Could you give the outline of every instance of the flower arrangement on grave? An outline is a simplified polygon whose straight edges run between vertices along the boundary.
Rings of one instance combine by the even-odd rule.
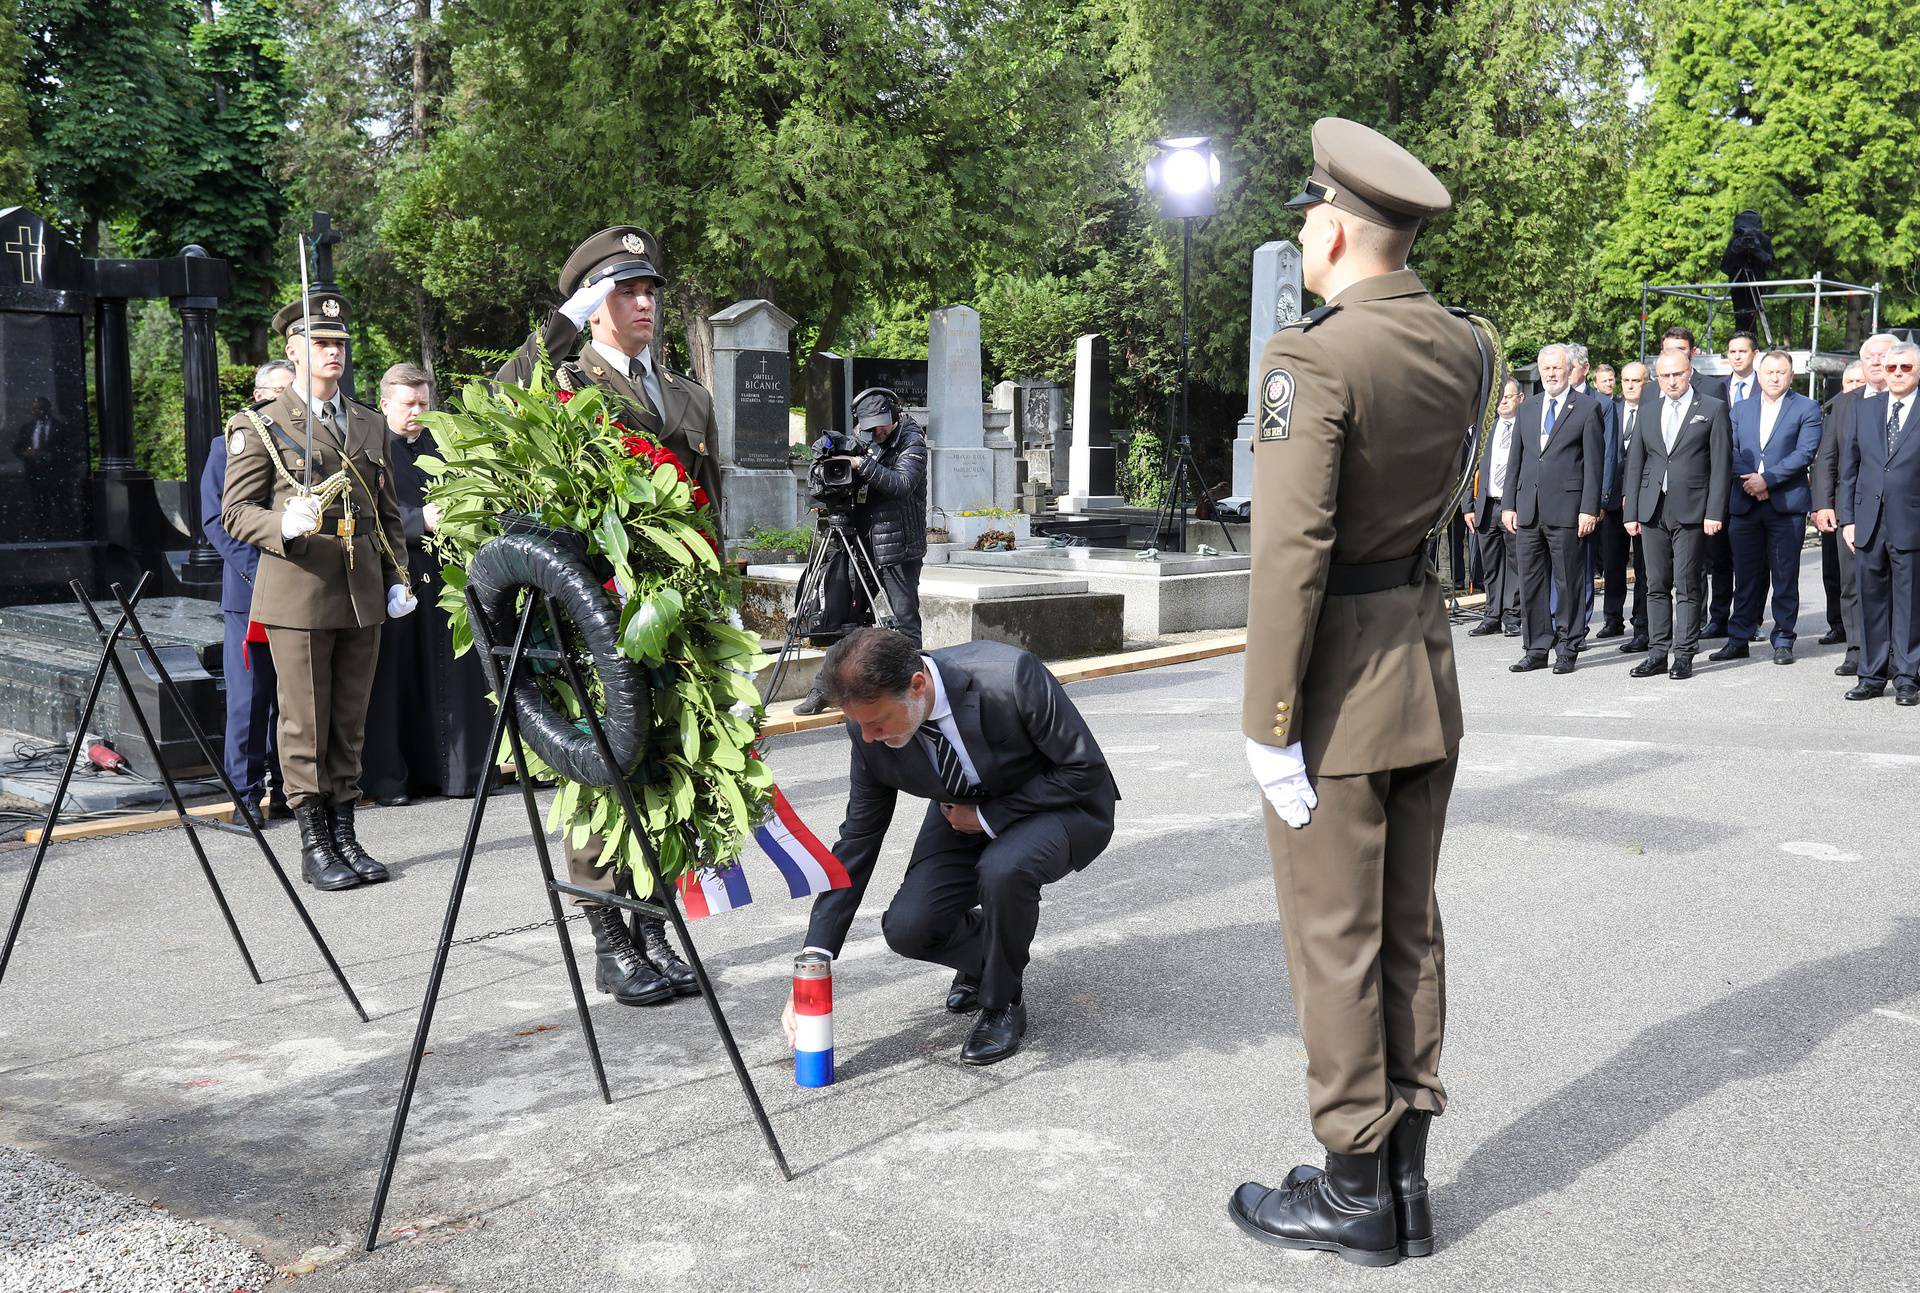
[[[428,543],[445,567],[442,606],[451,619],[456,654],[472,648],[464,572],[479,548],[521,518],[574,536],[619,609],[618,650],[646,672],[651,692],[647,754],[630,778],[635,800],[657,849],[663,879],[731,865],[770,805],[773,777],[753,752],[761,704],[751,676],[768,663],[757,637],[739,627],[740,585],[720,559],[710,501],[671,450],[618,421],[618,408],[597,388],[560,389],[543,362],[524,387],[470,382],[445,411],[424,415],[441,453],[421,460],[433,482],[426,497],[442,510],[441,524]],[[631,870],[640,897],[650,889],[637,838],[629,832],[614,789],[566,781],[530,749],[524,774],[558,783],[547,824],[577,846],[594,833],[606,838],[603,857]],[[556,709],[584,727],[582,703],[556,672],[538,675],[541,692]],[[599,704],[595,679],[589,671],[587,704]]]

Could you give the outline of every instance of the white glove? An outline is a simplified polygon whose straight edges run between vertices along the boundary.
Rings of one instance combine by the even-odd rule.
[[[437,533],[443,518],[443,513],[437,504],[429,501],[423,503],[422,508],[424,527],[428,533]]]
[[[404,584],[395,584],[389,588],[387,600],[387,609],[390,620],[405,617],[417,608],[417,600],[412,594],[408,586]]]
[[[603,279],[598,282],[581,287],[559,307],[559,312],[578,328],[584,329],[589,319],[609,297],[617,284],[613,279]]]
[[[321,507],[318,499],[310,495],[295,498],[289,502],[282,516],[281,526],[283,539],[290,540],[312,533],[319,528]]]
[[[1300,742],[1282,748],[1249,740],[1245,743],[1248,762],[1268,801],[1282,821],[1296,829],[1304,827],[1317,803],[1317,796],[1307,777]]]

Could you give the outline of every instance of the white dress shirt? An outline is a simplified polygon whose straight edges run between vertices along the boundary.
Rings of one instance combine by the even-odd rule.
[[[1745,377],[1729,376],[1729,387],[1732,400],[1737,403],[1745,400],[1755,387],[1756,383],[1756,378],[1752,373]]]
[[[308,408],[316,410],[325,416],[336,429],[344,428],[342,397],[337,390],[335,396],[326,400],[318,400],[308,404]],[[307,403],[306,393],[302,382],[297,380],[288,387],[303,403]]]
[[[1568,392],[1564,391],[1558,396],[1549,396],[1544,406],[1541,424],[1541,440],[1540,447],[1543,452],[1550,440],[1551,433],[1557,430]]]
[[[619,350],[596,339],[591,344],[597,350],[624,375],[631,377],[633,363],[636,358],[641,366],[641,382],[644,393],[658,415],[664,408],[659,380],[655,371],[650,348],[644,350],[637,356],[627,356]]]
[[[1903,396],[1892,395],[1889,391],[1889,419],[1894,422],[1897,430],[1904,436],[1913,415],[1915,403],[1920,401],[1920,389]],[[1887,425],[1882,425],[1884,438]]]
[[[1764,452],[1770,442],[1784,403],[1784,392],[1780,398],[1769,398],[1763,392],[1759,404],[1759,421],[1758,438],[1764,464]]]
[[[1504,479],[1511,452],[1512,438],[1515,422],[1509,418],[1499,418],[1497,422],[1492,442],[1489,466],[1484,492],[1489,499],[1500,499],[1504,488]]]

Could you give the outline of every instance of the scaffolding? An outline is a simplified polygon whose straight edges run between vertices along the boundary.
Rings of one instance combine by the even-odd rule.
[[[1715,319],[1723,308],[1731,312],[1734,292],[1754,291],[1761,339],[1769,349],[1776,346],[1767,310],[1769,302],[1809,301],[1809,344],[1805,351],[1782,346],[1794,358],[1795,374],[1806,374],[1809,395],[1818,397],[1817,380],[1823,370],[1836,376],[1853,356],[1837,350],[1823,356],[1819,346],[1823,305],[1852,298],[1865,298],[1870,302],[1868,333],[1877,332],[1881,286],[1852,284],[1818,274],[1806,279],[1743,279],[1731,282],[1696,284],[1655,284],[1643,282],[1639,318],[1639,352],[1646,356],[1650,307],[1656,298],[1671,297],[1707,303],[1707,318],[1700,345],[1711,354]]]

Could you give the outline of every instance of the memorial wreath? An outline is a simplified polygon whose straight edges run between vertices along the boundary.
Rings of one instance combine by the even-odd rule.
[[[629,779],[647,831],[655,842],[663,879],[731,865],[770,803],[774,780],[754,752],[760,703],[751,675],[766,664],[758,638],[738,626],[739,585],[719,559],[715,523],[706,494],[669,449],[618,421],[619,409],[597,387],[563,390],[543,362],[525,387],[476,382],[466,385],[446,411],[424,415],[438,442],[440,456],[421,459],[433,482],[426,496],[443,514],[430,545],[445,567],[442,605],[451,618],[456,654],[471,649],[474,640],[465,594],[468,568],[482,545],[512,530],[550,530],[581,554],[618,607],[618,651],[645,672],[651,697],[641,759]],[[637,839],[629,832],[614,789],[570,781],[528,748],[526,774],[558,784],[547,823],[577,847],[594,833],[605,837],[604,858],[628,869],[642,898],[651,890]],[[538,673],[538,688],[549,703],[584,731],[584,710],[558,670]],[[597,677],[588,671],[586,704],[601,705]]]

